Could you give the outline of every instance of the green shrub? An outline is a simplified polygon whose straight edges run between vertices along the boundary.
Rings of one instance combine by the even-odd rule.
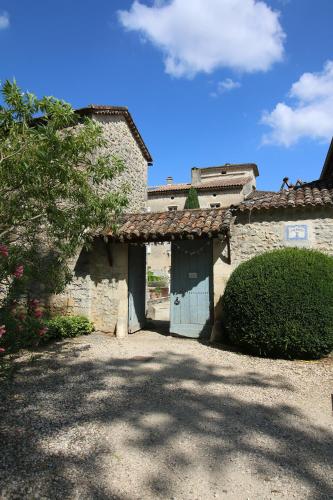
[[[200,208],[200,206],[197,191],[195,188],[191,187],[190,188],[185,202],[184,209],[196,209]]]
[[[252,353],[267,356],[289,358],[316,359],[331,352],[333,348],[333,258],[316,251],[291,248],[271,252],[258,256],[242,264],[234,271],[229,280],[222,301],[226,333],[232,343]]]
[[[48,321],[47,324],[48,329],[46,339],[60,339],[79,336],[89,334],[94,331],[94,327],[92,323],[86,318],[82,316],[57,316]]]

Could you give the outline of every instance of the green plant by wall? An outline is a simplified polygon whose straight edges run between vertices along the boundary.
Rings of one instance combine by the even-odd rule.
[[[200,206],[197,191],[195,188],[191,187],[189,190],[187,197],[185,202],[184,209],[195,209],[200,208]]]
[[[163,281],[164,278],[160,276],[155,275],[152,271],[148,270],[147,275],[147,279],[148,283],[159,282]]]
[[[45,337],[46,340],[55,339],[60,339],[90,334],[94,331],[94,327],[92,323],[86,318],[82,316],[57,316],[48,321],[47,324],[48,331]]]
[[[316,251],[292,248],[271,252],[258,256],[240,265],[233,273],[228,282],[222,301],[225,331],[232,343],[252,353],[265,356],[292,358],[316,359],[333,351],[333,258]]]

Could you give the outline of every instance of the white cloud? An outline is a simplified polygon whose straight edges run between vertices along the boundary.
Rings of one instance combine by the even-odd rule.
[[[230,78],[226,78],[226,79],[218,83],[218,91],[221,92],[230,91],[237,88],[241,87],[241,86],[240,82],[235,81]]]
[[[217,97],[217,96],[235,89],[241,87],[241,83],[237,81],[235,81],[230,78],[227,78],[217,83],[216,90],[210,94],[212,98],[213,97]]]
[[[283,45],[285,36],[279,21],[279,14],[271,9],[264,1],[252,0],[171,0],[167,2],[155,1],[151,8],[135,0],[129,11],[122,11],[118,12],[120,22],[127,30],[138,31],[157,47],[161,49],[165,56],[164,62],[166,72],[176,77],[192,77],[200,72],[209,73],[218,68],[225,67],[245,72],[266,71],[276,62],[282,59],[284,50]]]
[[[9,15],[7,12],[4,12],[0,14],[0,30],[8,28],[10,24]]]
[[[297,82],[293,84],[289,93],[289,97],[294,100],[294,104],[289,105],[284,102],[279,102],[271,112],[264,112],[262,118],[261,122],[271,128],[271,132],[263,136],[263,143],[283,145],[287,147],[296,143],[302,138],[307,137],[316,140],[325,141],[329,141],[333,134],[333,61],[327,61],[321,73],[304,73]]]

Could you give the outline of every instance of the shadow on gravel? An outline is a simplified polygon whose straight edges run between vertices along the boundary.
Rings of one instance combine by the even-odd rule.
[[[232,366],[222,376],[210,363],[200,363],[193,357],[167,352],[157,352],[152,359],[111,359],[104,361],[84,361],[77,357],[86,347],[62,344],[48,347],[36,361],[23,363],[14,381],[1,392],[1,442],[0,465],[1,498],[76,498],[77,484],[80,483],[80,498],[118,498],[105,484],[101,465],[106,454],[110,454],[110,442],[101,443],[92,436],[89,445],[82,443],[85,453],[76,453],[61,446],[55,450],[42,444],[50,438],[55,439],[61,435],[74,432],[79,426],[84,426],[88,436],[90,426],[107,426],[121,421],[140,433],[128,440],[128,450],[136,449],[159,456],[162,462],[166,450],[177,436],[185,432],[205,443],[204,455],[212,467],[221,474],[235,455],[256,456],[257,474],[264,476],[276,473],[277,468],[282,467],[313,491],[313,499],[333,498],[329,474],[325,478],[315,472],[321,467],[328,468],[332,457],[332,435],[323,430],[313,428],[303,415],[295,422],[295,409],[282,405],[271,408],[262,404],[246,403],[237,397],[237,386],[264,388],[272,387],[289,391],[293,390],[283,378],[269,377],[265,379],[256,372],[250,372],[245,376],[237,376],[237,370]],[[171,475],[155,476],[150,472],[146,479],[152,495],[173,496]],[[186,454],[174,452],[172,461],[179,475],[185,474],[192,467]],[[221,398],[208,388],[209,384],[222,384],[226,386],[236,386],[230,394]],[[272,447],[257,446],[251,438],[255,434],[275,443]],[[147,425],[147,419],[163,414],[166,418],[158,425]],[[186,386],[169,388],[180,380],[187,381]],[[117,391],[112,391],[113,380],[117,380]],[[160,363],[159,371],[153,370],[154,363]],[[98,391],[102,391],[102,397],[93,398]],[[196,389],[190,389],[193,382]]]

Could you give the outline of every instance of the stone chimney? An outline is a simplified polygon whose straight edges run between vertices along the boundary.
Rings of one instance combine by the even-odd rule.
[[[196,185],[201,184],[201,171],[199,168],[193,167],[191,171],[191,181],[192,185]]]
[[[172,176],[168,176],[166,179],[166,184],[168,185],[172,185],[173,183],[173,178]]]

